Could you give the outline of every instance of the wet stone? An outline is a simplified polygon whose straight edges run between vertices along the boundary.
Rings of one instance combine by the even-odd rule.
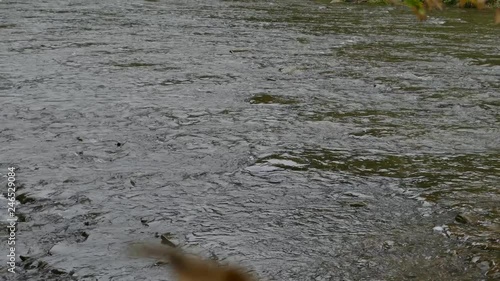
[[[30,194],[28,193],[24,193],[16,196],[16,200],[17,200],[22,204],[27,204],[32,203],[36,201],[34,198],[30,197]]]
[[[177,247],[177,245],[175,244],[179,244],[177,240],[177,243],[172,242],[175,241],[176,241],[175,236],[172,235],[174,234],[169,233],[165,233],[161,235],[160,236],[161,240],[161,244],[167,245],[173,247]]]
[[[147,226],[149,222],[150,224],[151,222],[155,221],[155,216],[145,216],[147,217],[142,217],[140,220],[142,224]]]
[[[463,224],[469,224],[473,222],[473,217],[469,215],[463,213],[461,214],[457,214],[456,218],[455,216],[455,221],[456,221]]]
[[[482,261],[477,264],[478,268],[480,268],[482,272],[488,272],[490,268],[490,263],[487,261]]]
[[[384,245],[383,243],[384,248],[388,249],[392,248],[395,244],[395,242],[390,240],[384,241]]]
[[[51,272],[58,275],[66,274],[67,273],[59,269],[52,269]]]
[[[349,206],[356,208],[366,207],[367,205],[366,203],[362,202],[353,202],[349,203]]]

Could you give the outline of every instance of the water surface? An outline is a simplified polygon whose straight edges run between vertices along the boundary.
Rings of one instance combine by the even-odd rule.
[[[53,1],[4,1],[0,2],[0,20],[1,174],[6,175],[8,166],[16,166],[19,198],[18,280],[172,280],[168,268],[127,257],[122,250],[133,240],[160,240],[159,235],[166,233],[190,251],[248,267],[263,280],[493,280],[499,277],[500,251],[500,191],[500,60],[499,29],[492,24],[493,12],[451,9],[432,15],[428,22],[419,23],[404,7],[343,4],[330,4],[326,1]]]

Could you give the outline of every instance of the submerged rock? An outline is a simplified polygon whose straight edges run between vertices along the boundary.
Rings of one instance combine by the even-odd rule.
[[[473,215],[464,213],[459,213],[461,214],[457,214],[455,218],[455,221],[463,224],[473,224],[477,223],[477,217],[476,219]]]

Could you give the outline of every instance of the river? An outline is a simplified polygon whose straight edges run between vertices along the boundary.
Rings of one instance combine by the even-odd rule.
[[[154,266],[152,261],[131,259],[123,252],[129,242],[145,240],[159,241],[162,233],[189,251],[245,266],[262,280],[499,280],[500,274],[500,29],[493,25],[493,11],[453,9],[433,13],[427,22],[418,22],[408,8],[382,5],[331,4],[326,1],[248,1],[140,0],[38,1],[4,0],[0,2],[0,174],[6,176],[8,167],[16,167],[18,228],[16,232],[17,280],[172,280],[167,266]],[[2,261],[1,278],[14,280]],[[0,208],[7,210],[7,200],[0,197]],[[7,253],[7,243],[1,242],[0,251]]]

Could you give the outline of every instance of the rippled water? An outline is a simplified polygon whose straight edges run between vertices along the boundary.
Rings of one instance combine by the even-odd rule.
[[[133,260],[122,252],[130,241],[153,239],[166,232],[188,250],[246,266],[263,280],[495,280],[500,275],[500,162],[500,30],[492,24],[493,12],[449,9],[420,24],[405,7],[334,4],[323,1],[5,1],[0,2],[0,107],[1,172],[4,176],[9,166],[17,166],[18,198],[18,280],[171,280],[167,267],[153,267],[151,261]],[[0,198],[0,205],[6,210],[6,200]],[[2,276],[9,277],[2,262]]]

